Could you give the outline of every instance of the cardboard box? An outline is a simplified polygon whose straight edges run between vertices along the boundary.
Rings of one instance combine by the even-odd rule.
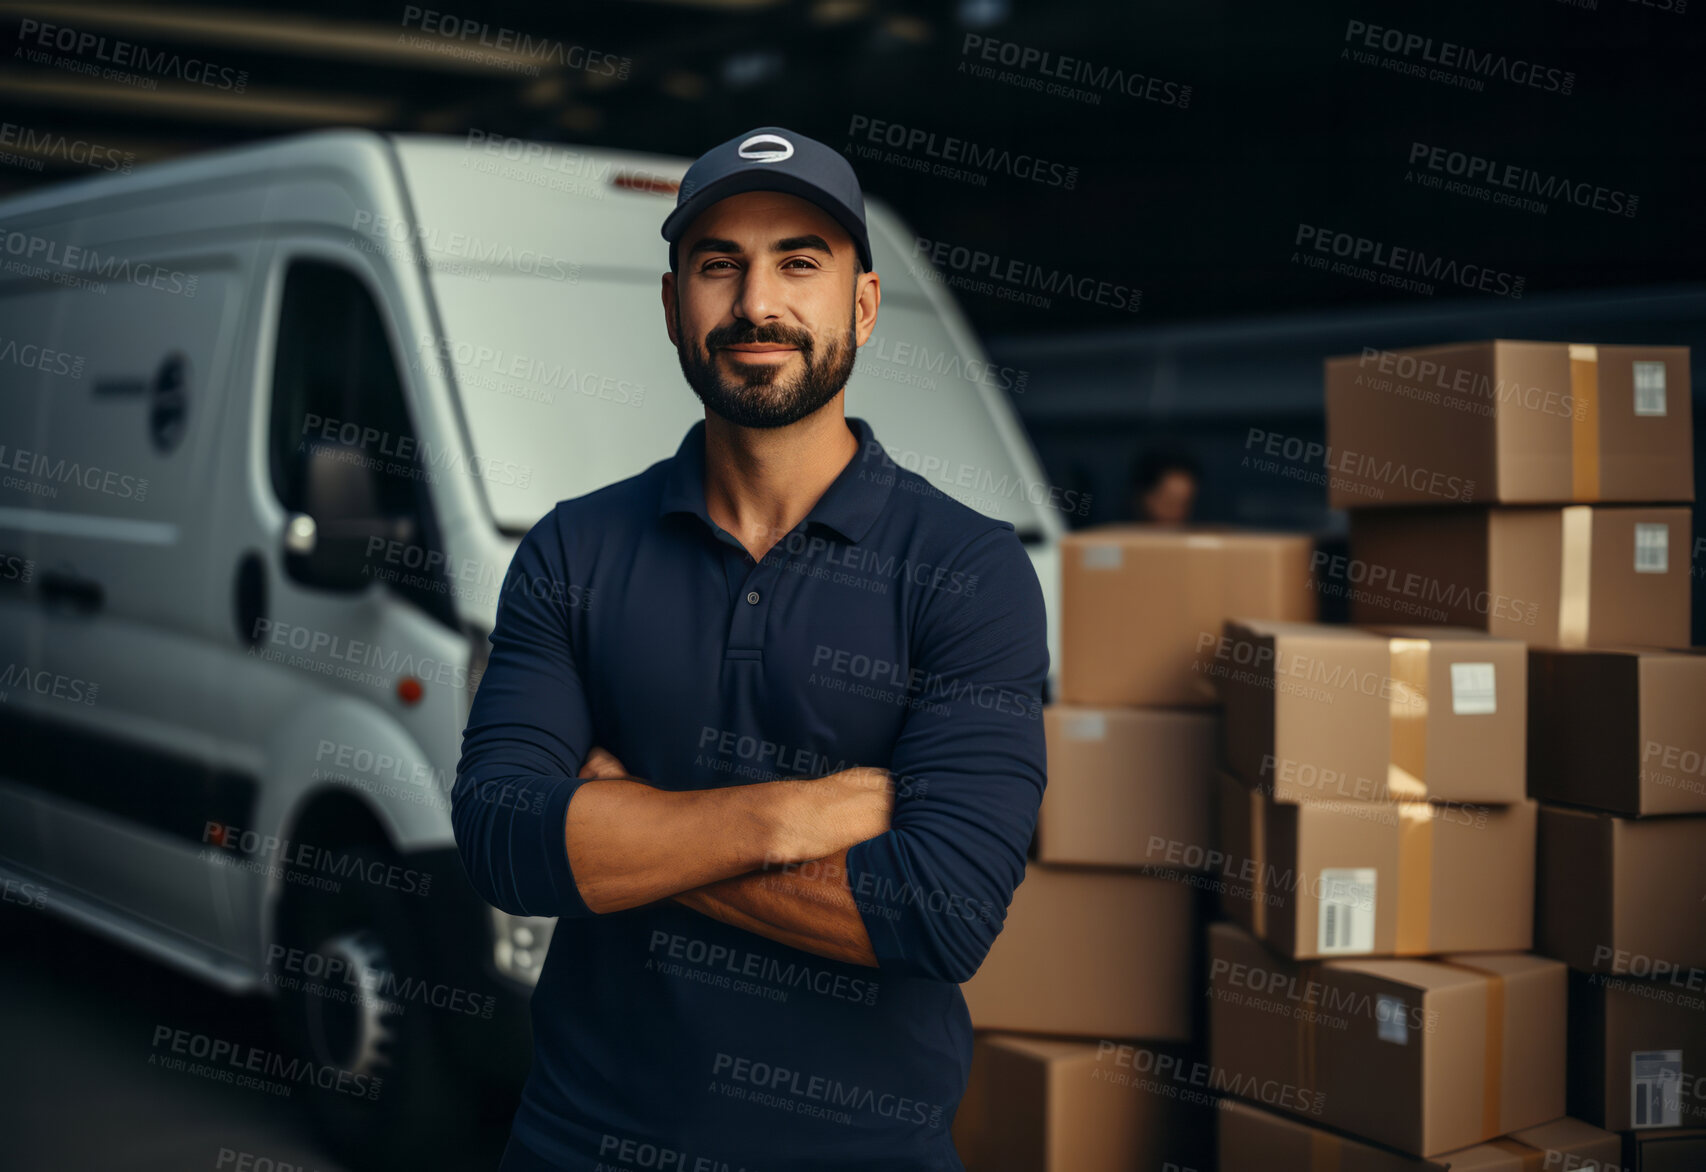
[[[1233,619],[1216,649],[1217,676],[1225,708],[1228,765],[1246,781],[1268,785],[1278,801],[1435,799],[1482,803],[1523,801],[1527,698],[1527,648],[1519,642],[1464,628],[1370,627]]]
[[[1531,947],[1534,921],[1534,870],[1537,803],[1529,801],[1498,807],[1432,803],[1277,803],[1263,790],[1222,774],[1220,804],[1223,912],[1281,953],[1296,960],[1332,956],[1412,956],[1442,952],[1523,950]]]
[[[1569,1113],[1611,1130],[1706,1126],[1706,994],[1666,981],[1647,981],[1571,970],[1569,981]]]
[[[1117,708],[1097,709],[1053,704],[1043,709],[1048,759],[1048,782],[1040,809],[1036,837],[1036,858],[1041,862],[1117,866],[1174,865],[1201,867],[1204,852],[1214,844],[1213,800],[1220,724],[1216,714],[1184,710]]]
[[[1309,964],[1276,957],[1238,926],[1218,922],[1209,929],[1211,1062],[1218,1090],[1418,1156],[1433,1157],[1564,1116],[1565,965],[1526,954],[1452,954],[1433,960],[1337,960]]]
[[[1326,360],[1329,505],[1336,507],[1483,502],[1513,504],[1693,501],[1692,429],[1688,348],[1569,344],[1497,340],[1402,351],[1374,351]]]
[[[1106,1039],[1189,1040],[1192,1036],[1199,915],[1196,890],[1174,879],[1124,871],[1057,868],[1033,862],[1017,890],[1000,934],[978,972],[961,988],[976,1028]]]
[[[1706,966],[1706,816],[1636,820],[1559,806],[1543,805],[1538,820],[1536,950],[1581,970],[1648,978]]]
[[[1472,627],[1537,645],[1607,647],[1629,645],[1675,647],[1689,643],[1691,516],[1688,508],[1575,506],[1564,508],[1359,509],[1351,511],[1348,561],[1322,565],[1323,590],[1348,595],[1354,622],[1415,621]]]
[[[1656,1131],[1633,1131],[1624,1133],[1622,1170],[1606,1167],[1602,1172],[1697,1172],[1706,1166],[1706,1129],[1676,1129]]]
[[[1067,534],[1061,541],[1061,632],[1060,701],[1089,706],[1212,706],[1217,702],[1212,681],[1203,672],[1200,641],[1213,642],[1226,618],[1234,616],[1304,620],[1315,618],[1317,598],[1310,586],[1311,537],[1306,536],[1126,524],[1095,527]]]
[[[1570,1172],[1579,1169],[1614,1171],[1621,1149],[1621,1137],[1567,1116],[1499,1139],[1425,1159],[1400,1153],[1227,1098],[1219,1101],[1218,1126],[1219,1172],[1320,1172],[1328,1168],[1343,1172],[1536,1172],[1543,1169]]]
[[[1529,796],[1629,815],[1706,813],[1706,648],[1598,650],[1534,648],[1529,653]]]
[[[1135,1168],[1160,1169],[1165,1163],[1184,1164],[1200,1150],[1185,1112],[1178,1099],[1133,1084],[1130,1070],[1117,1066],[1115,1044],[980,1033],[975,1039],[970,1077],[953,1124],[954,1144],[968,1172],[1128,1172]]]

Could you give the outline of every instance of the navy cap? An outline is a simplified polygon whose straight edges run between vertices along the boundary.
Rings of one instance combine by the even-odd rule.
[[[680,183],[676,207],[662,224],[662,237],[671,243],[671,261],[675,263],[676,245],[690,223],[713,203],[734,194],[750,191],[779,191],[806,199],[830,214],[852,237],[865,270],[873,271],[862,191],[853,168],[841,154],[822,143],[786,129],[774,126],[757,128],[708,150],[691,165]]]

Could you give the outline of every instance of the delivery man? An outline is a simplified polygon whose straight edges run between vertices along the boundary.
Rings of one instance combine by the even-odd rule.
[[[484,899],[515,915],[559,917],[532,1003],[533,1061],[502,1165],[504,1169],[959,1169],[948,1129],[967,1079],[973,1036],[959,984],[973,976],[998,933],[1023,867],[1046,777],[1040,696],[1048,667],[1042,590],[1012,526],[966,508],[892,461],[866,421],[845,416],[845,385],[881,302],[857,176],[835,150],[787,129],[764,126],[710,149],[689,168],[661,232],[672,248],[661,288],[664,329],[705,412],[671,457],[600,491],[559,503],[523,539],[506,576],[488,666],[471,709],[453,796],[454,831],[468,875]]]

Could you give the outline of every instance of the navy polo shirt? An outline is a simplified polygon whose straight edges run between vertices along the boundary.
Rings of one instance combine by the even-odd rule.
[[[986,957],[1022,873],[1046,777],[1041,697],[1048,666],[1043,598],[1035,572],[1011,525],[968,509],[890,459],[864,419],[848,418],[859,451],[797,527],[759,561],[708,516],[704,497],[704,421],[689,430],[675,456],[599,491],[561,502],[523,538],[505,578],[488,660],[467,724],[451,807],[456,839],[471,882],[488,901],[511,914],[559,917],[532,1001],[533,1059],[512,1136],[560,1169],[961,1169],[948,1130],[967,1079],[973,1034],[959,987]],[[847,876],[880,965],[839,963],[722,923],[669,901],[597,916],[580,899],[565,847],[565,816],[583,759],[595,743],[615,753],[634,775],[661,789],[690,790],[826,774],[857,765],[887,767],[900,782],[890,831],[849,849]]]

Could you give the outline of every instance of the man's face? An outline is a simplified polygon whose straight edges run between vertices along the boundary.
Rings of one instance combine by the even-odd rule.
[[[678,242],[679,273],[664,275],[663,295],[668,332],[687,382],[709,410],[741,427],[772,428],[791,424],[822,408],[843,389],[852,371],[857,350],[871,334],[880,297],[876,274],[855,275],[857,253],[851,237],[831,216],[807,200],[778,192],[747,192],[722,199],[701,213]]]

